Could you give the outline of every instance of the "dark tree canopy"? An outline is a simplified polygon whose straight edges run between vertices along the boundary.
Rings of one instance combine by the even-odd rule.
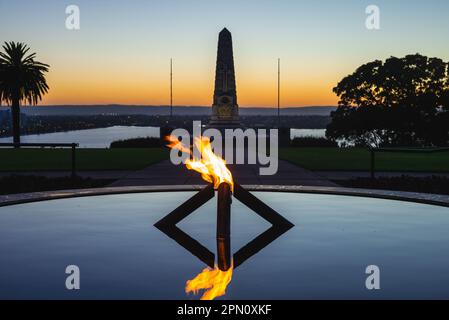
[[[448,134],[449,90],[449,64],[438,58],[430,58],[416,54],[406,56],[402,58],[391,57],[384,62],[377,60],[361,66],[352,74],[341,80],[333,90],[340,98],[338,109],[332,113],[332,121],[327,128],[326,134],[331,140],[342,139],[361,145],[377,146],[382,145],[447,145],[449,138]]]
[[[3,45],[4,52],[0,52],[0,105],[3,100],[12,107],[13,131],[14,143],[20,143],[20,102],[27,102],[30,104],[36,104],[41,100],[43,95],[48,92],[48,86],[44,75],[48,71],[49,65],[36,61],[35,60],[36,53],[29,53],[29,47],[23,43],[7,42]]]

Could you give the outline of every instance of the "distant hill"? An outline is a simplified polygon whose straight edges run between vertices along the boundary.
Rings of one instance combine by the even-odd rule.
[[[112,115],[169,115],[169,106],[147,106],[125,105],[85,105],[81,106],[73,105],[56,105],[54,106],[41,106],[23,107],[22,112],[28,115],[99,115],[103,114]],[[330,112],[336,109],[336,107],[328,106],[310,106],[304,107],[281,108],[281,115],[285,116],[292,115],[300,116],[304,115],[311,116],[309,115],[329,116]],[[192,106],[174,106],[173,111],[174,115],[178,115],[205,116],[209,115],[211,111],[211,107]],[[251,108],[239,107],[240,115],[245,116],[277,116],[277,108]]]

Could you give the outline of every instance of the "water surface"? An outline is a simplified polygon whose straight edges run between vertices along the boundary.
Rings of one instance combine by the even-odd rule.
[[[449,243],[449,209],[441,207],[396,201],[343,196],[256,192],[254,193],[296,225],[235,269],[224,299],[342,299],[346,298],[367,299],[449,298],[449,255],[447,251]],[[48,201],[18,205],[0,208],[0,298],[38,298],[197,299],[198,296],[186,295],[184,291],[185,282],[194,277],[206,266],[203,262],[152,225],[194,193],[190,192],[160,193],[111,195]],[[233,253],[269,227],[267,223],[236,200],[232,203],[232,225],[231,246]],[[179,224],[180,228],[215,253],[216,204],[214,198]],[[73,263],[81,268],[81,291],[69,291],[65,289],[65,267]],[[365,287],[365,267],[373,264],[379,266],[381,271],[381,291],[368,291]]]
[[[79,130],[41,134],[25,135],[21,136],[21,142],[26,143],[79,143],[81,148],[109,148],[111,142],[119,140],[142,137],[159,137],[159,128],[157,127],[120,126],[111,126],[113,127]],[[13,143],[12,137],[7,137],[5,138],[0,138],[0,143]]]

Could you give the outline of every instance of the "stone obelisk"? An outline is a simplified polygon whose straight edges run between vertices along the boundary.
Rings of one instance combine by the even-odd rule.
[[[210,127],[225,128],[240,127],[236,90],[236,86],[234,64],[233,56],[232,35],[225,27],[219,34],[216,67],[214,96],[212,110],[212,114],[209,125]]]

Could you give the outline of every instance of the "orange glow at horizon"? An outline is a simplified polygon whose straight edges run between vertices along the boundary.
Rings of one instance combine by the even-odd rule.
[[[107,104],[142,105],[169,105],[169,76],[160,72],[154,76],[136,68],[128,70],[92,67],[87,65],[83,68],[60,66],[54,64],[47,75],[47,79],[50,89],[38,105],[84,105]],[[337,82],[337,78],[324,81],[317,80],[313,81],[293,78],[287,75],[281,82],[281,107],[320,106],[336,105],[338,100],[332,90]],[[175,74],[175,79],[173,85],[174,105],[212,106],[214,85],[213,74],[202,73],[186,77],[192,70],[182,70],[182,74]],[[250,76],[242,76],[237,78],[237,93],[239,107],[277,107],[277,83],[275,78],[261,78],[255,79],[258,75],[254,74]]]
[[[95,80],[90,79],[82,82],[62,81],[56,82],[49,80],[50,89],[48,94],[44,96],[39,105],[84,105],[107,104],[140,105],[169,105],[169,88],[165,82],[132,83]],[[338,99],[332,91],[332,86],[324,87],[302,84],[281,87],[281,107],[322,106],[336,105]],[[276,86],[269,86],[263,85],[250,87],[241,85],[238,89],[238,102],[240,107],[277,107],[277,92]],[[190,83],[189,86],[181,88],[174,87],[174,105],[183,106],[212,106],[213,88],[202,83]]]
[[[387,29],[379,32],[367,32],[364,23],[365,14],[363,6],[351,0],[326,10],[318,1],[277,1],[229,1],[227,6],[215,1],[135,1],[130,6],[126,1],[109,0],[106,5],[100,1],[83,1],[81,30],[68,30],[64,26],[65,15],[61,1],[2,1],[0,5],[5,13],[0,20],[3,41],[25,42],[36,55],[36,60],[51,65],[47,76],[50,89],[39,105],[82,105],[103,104],[168,105],[170,100],[169,85],[170,59],[174,61],[174,105],[212,106],[218,34],[226,26],[232,34],[238,104],[242,107],[275,107],[277,102],[277,60],[281,59],[281,107],[320,106],[336,105],[338,101],[332,90],[342,78],[352,73],[360,66],[375,60],[384,60],[392,56],[400,57],[418,52],[427,56],[449,60],[447,40],[449,21],[443,14],[448,11],[449,2],[440,0],[412,1],[406,6],[395,4],[388,5],[389,14],[384,16]]]

